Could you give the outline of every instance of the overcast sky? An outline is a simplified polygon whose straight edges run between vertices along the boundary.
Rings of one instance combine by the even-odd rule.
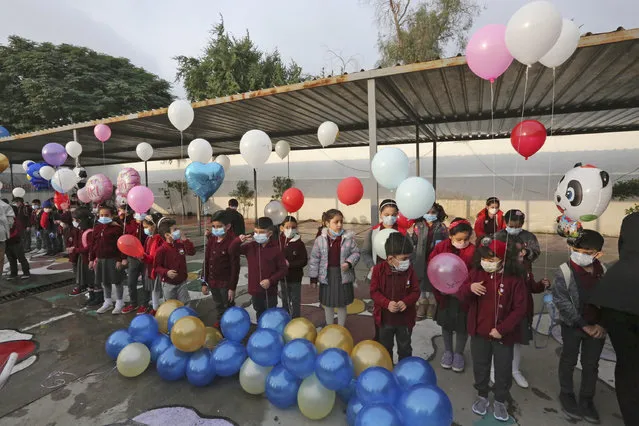
[[[377,49],[377,30],[372,6],[363,0],[182,0],[114,0],[107,2],[79,0],[3,0],[0,42],[4,43],[8,35],[15,34],[38,41],[65,42],[85,46],[111,55],[127,57],[134,63],[172,82],[175,76],[175,62],[172,57],[178,55],[198,56],[206,44],[211,26],[223,15],[228,30],[239,37],[248,29],[254,42],[264,50],[278,49],[286,61],[294,58],[308,73],[319,73],[322,67],[339,71],[339,64],[328,51],[333,50],[345,58],[355,59],[349,70],[373,67],[378,58]],[[575,20],[582,28],[582,32],[607,32],[622,26],[628,29],[639,27],[639,0],[557,0],[555,2],[564,16]],[[475,22],[475,28],[491,23],[506,23],[510,16],[525,0],[479,0],[485,8]],[[183,98],[184,90],[176,83],[173,92]]]

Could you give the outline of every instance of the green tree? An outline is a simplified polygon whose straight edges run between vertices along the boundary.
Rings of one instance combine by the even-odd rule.
[[[16,36],[10,36],[6,45],[0,45],[0,123],[13,133],[18,133],[123,114],[166,106],[174,99],[169,91],[171,86],[168,82],[134,65],[127,58],[116,58],[82,47],[66,44],[39,43]]]
[[[281,200],[284,192],[288,189],[294,186],[295,182],[294,180],[288,177],[284,177],[278,176],[279,177],[274,177],[272,182],[274,193],[272,196],[272,200]]]
[[[187,216],[185,205],[184,198],[188,193],[188,187],[186,182],[179,180],[175,180],[171,181],[165,180],[164,185],[161,189],[165,198],[169,200],[170,206],[171,211],[175,214],[172,201],[172,192],[176,192],[180,197],[181,202],[182,206],[182,210],[183,216]]]
[[[253,199],[254,201],[255,191],[249,186],[249,182],[245,180],[237,181],[236,189],[229,193],[230,196],[237,199],[242,211],[242,214],[246,217],[248,213],[248,209],[254,205]]]
[[[639,179],[627,179],[629,180],[619,181],[615,182],[613,189],[613,197],[621,201],[626,200],[630,198],[635,198],[639,197]]]

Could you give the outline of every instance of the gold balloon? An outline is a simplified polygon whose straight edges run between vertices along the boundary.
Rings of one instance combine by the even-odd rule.
[[[143,373],[149,365],[151,356],[148,348],[143,343],[131,343],[122,349],[117,357],[116,366],[120,374],[126,377],[136,377]]]
[[[356,376],[358,376],[366,369],[373,366],[379,366],[391,371],[393,370],[393,365],[391,357],[385,347],[376,341],[370,340],[366,340],[357,344],[353,349],[351,353],[351,358],[353,362]]]
[[[283,333],[284,339],[286,343],[292,340],[301,338],[308,340],[314,344],[317,336],[317,330],[314,324],[309,320],[305,318],[299,317],[291,320],[286,326]]]
[[[334,324],[324,327],[319,333],[315,341],[315,345],[319,355],[325,350],[331,348],[339,348],[350,354],[353,348],[354,342],[350,333],[347,329],[339,325]]]
[[[0,172],[2,172],[5,170],[10,166],[8,158],[3,154],[0,154]]]
[[[203,322],[198,318],[191,316],[187,316],[178,320],[173,326],[171,330],[171,341],[176,348],[184,352],[193,352],[199,349],[204,345],[206,338],[206,328]]]
[[[206,335],[205,342],[203,346],[210,350],[214,349],[217,345],[223,338],[221,332],[217,329],[213,327],[206,327]]]
[[[171,313],[176,309],[185,305],[181,302],[174,299],[170,299],[161,304],[156,313],[155,317],[158,323],[159,327],[159,331],[166,334],[168,331],[168,320]]]

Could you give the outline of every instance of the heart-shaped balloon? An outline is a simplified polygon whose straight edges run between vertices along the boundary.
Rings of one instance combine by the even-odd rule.
[[[185,171],[185,178],[189,188],[197,195],[199,196],[202,202],[206,202],[219,188],[223,182],[225,176],[224,169],[220,164],[215,162],[207,163],[192,162],[192,163],[188,165]]]

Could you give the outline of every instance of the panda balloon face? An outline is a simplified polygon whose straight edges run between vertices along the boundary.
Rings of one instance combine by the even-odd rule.
[[[612,196],[612,186],[608,173],[591,165],[582,165],[579,163],[564,175],[558,184],[555,194],[555,203],[560,212],[569,218],[575,221],[585,222],[592,221],[601,216],[608,206]]]

